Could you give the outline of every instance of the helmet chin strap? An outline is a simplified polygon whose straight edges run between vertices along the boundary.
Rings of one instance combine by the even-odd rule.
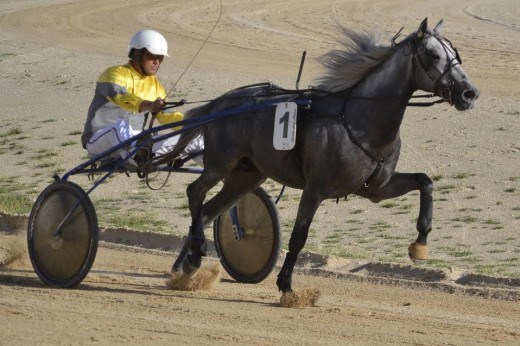
[[[145,72],[142,62],[142,50],[134,49],[135,51],[134,50],[133,54],[128,54],[130,55],[129,57],[132,62],[132,64],[135,68],[136,63],[139,68],[140,72],[140,73],[146,76],[148,76],[150,75]]]

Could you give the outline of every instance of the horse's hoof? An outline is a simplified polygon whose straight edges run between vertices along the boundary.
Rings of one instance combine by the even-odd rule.
[[[416,242],[414,242],[408,247],[409,255],[410,258],[415,264],[422,265],[426,264],[428,257],[428,249],[427,245],[423,245]]]
[[[182,263],[181,268],[182,266],[182,271],[184,274],[185,275],[191,278],[195,276],[197,273],[200,267],[200,265],[198,266],[191,264],[188,258],[186,258]]]
[[[172,265],[171,270],[171,274],[180,273],[178,272],[182,271],[182,263],[187,259],[185,258],[181,260],[183,261],[176,260]]]
[[[429,262],[426,260],[422,260],[415,258],[414,258],[410,256],[411,261],[416,265],[419,266],[424,266]]]
[[[292,281],[290,278],[282,277],[279,276],[276,282],[277,288],[278,286],[279,291],[282,291],[283,293],[287,292],[291,292],[292,290],[291,285],[292,287]]]

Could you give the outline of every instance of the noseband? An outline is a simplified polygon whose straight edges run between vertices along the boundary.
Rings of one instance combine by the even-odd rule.
[[[413,52],[412,61],[415,81],[417,82],[416,71],[415,67],[417,60],[421,67],[430,80],[434,83],[434,94],[440,97],[445,101],[447,101],[452,105],[452,94],[455,87],[455,81],[451,72],[453,67],[463,64],[456,48],[454,48],[450,41],[440,36],[432,34],[429,34],[421,39],[417,44],[413,45]],[[427,37],[433,37],[439,42],[445,51],[446,59],[445,67],[443,71],[439,71],[439,75],[437,78],[430,73],[430,68],[435,58],[431,52],[426,47],[423,42]],[[424,53],[430,61],[426,63],[418,52],[418,48],[420,45],[423,49]],[[448,51],[448,45],[455,53],[455,57],[450,59]],[[445,75],[449,75],[449,83],[443,83],[442,80]]]

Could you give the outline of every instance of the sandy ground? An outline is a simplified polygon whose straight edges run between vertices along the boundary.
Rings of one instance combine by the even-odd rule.
[[[27,265],[19,264],[10,269],[0,272],[0,344],[11,345],[44,344],[122,344],[227,345],[242,344],[275,345],[290,344],[313,345],[476,345],[516,345],[520,334],[520,303],[465,295],[461,293],[447,293],[425,288],[411,288],[404,285],[379,285],[373,282],[348,280],[308,275],[294,275],[298,288],[319,287],[322,296],[315,307],[288,309],[278,307],[279,294],[273,289],[275,277],[271,276],[260,284],[251,285],[239,284],[224,276],[219,284],[210,291],[185,292],[168,290],[165,285],[166,275],[158,268],[167,268],[172,260],[169,256],[157,251],[102,246],[95,267],[77,290],[49,289],[37,279]]]
[[[0,290],[0,344],[166,343],[221,344],[375,344],[516,344],[520,329],[519,285],[520,271],[520,140],[520,7],[515,0],[498,1],[231,1],[223,0],[223,14],[213,34],[173,92],[173,97],[193,101],[210,99],[236,86],[268,80],[293,89],[303,49],[308,56],[300,86],[311,85],[321,69],[314,59],[336,46],[336,21],[354,29],[379,28],[391,36],[403,26],[405,34],[414,31],[425,16],[433,23],[445,18],[444,33],[460,51],[466,71],[482,92],[474,110],[460,113],[444,104],[430,108],[409,108],[402,127],[403,148],[398,170],[423,172],[437,177],[430,265],[423,268],[409,266],[406,248],[415,237],[415,220],[418,209],[417,193],[391,203],[376,205],[364,200],[326,201],[318,211],[299,272],[295,279],[295,288],[318,287],[322,294],[317,307],[285,310],[275,306],[279,298],[273,275],[258,285],[239,285],[224,275],[222,282],[209,292],[176,292],[167,290],[164,281],[179,240],[188,228],[183,191],[193,176],[175,176],[165,190],[148,193],[134,177],[117,176],[92,195],[94,202],[115,196],[121,199],[117,206],[124,212],[139,213],[145,210],[166,223],[169,235],[164,238],[151,234],[106,230],[93,270],[77,290],[48,289],[37,279],[28,261],[21,236],[10,235],[23,229],[24,217],[17,221],[2,215]],[[127,42],[132,33],[143,27],[153,27],[164,33],[170,43],[171,57],[164,62],[159,74],[168,90],[175,84],[217,20],[221,7],[218,1],[77,1],[25,0],[0,2],[0,104],[2,108],[0,170],[3,186],[8,180],[33,199],[49,183],[52,172],[69,170],[85,157],[78,140],[97,77],[105,67],[125,62]],[[289,191],[278,206],[286,242],[294,217],[300,191]],[[13,248],[21,253],[21,260],[8,266],[5,262]],[[74,177],[74,181],[86,187],[91,185],[85,177]],[[114,245],[114,241],[144,246],[150,249]],[[276,196],[280,186],[267,183],[266,188]],[[101,220],[107,211],[96,209]]]

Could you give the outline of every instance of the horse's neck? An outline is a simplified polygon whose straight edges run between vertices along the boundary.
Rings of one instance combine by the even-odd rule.
[[[404,54],[401,47],[372,73],[366,77],[350,91],[348,103],[353,105],[347,109],[348,116],[346,120],[354,131],[358,133],[369,146],[376,148],[391,145],[398,139],[400,126],[402,121],[405,109],[414,90],[413,72],[410,57]],[[357,97],[362,98],[366,97],[371,99],[357,99]]]

